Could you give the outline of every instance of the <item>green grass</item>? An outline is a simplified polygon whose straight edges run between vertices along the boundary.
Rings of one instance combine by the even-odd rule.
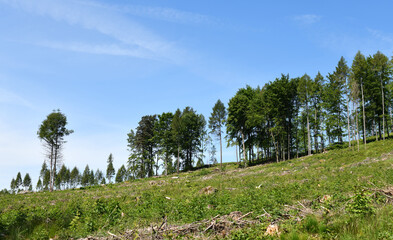
[[[181,174],[139,180],[117,184],[62,191],[33,193],[21,195],[0,195],[0,234],[0,238],[15,239],[23,238],[38,239],[46,239],[56,237],[60,239],[83,237],[90,235],[105,236],[108,231],[119,234],[127,230],[160,225],[165,215],[169,224],[181,225],[228,214],[235,211],[244,213],[253,212],[247,217],[259,222],[247,227],[234,229],[222,236],[231,239],[393,239],[393,207],[388,197],[375,190],[393,186],[393,139],[369,143],[366,150],[363,145],[359,151],[349,149],[331,150],[327,153],[310,156],[278,163],[272,163],[239,169],[235,163],[225,163],[225,171],[221,173],[214,167]],[[265,235],[266,228],[273,222],[278,223],[280,235],[270,236]],[[212,194],[205,194],[200,191],[207,186],[211,186],[218,190]],[[218,234],[212,230],[207,230],[205,235]]]

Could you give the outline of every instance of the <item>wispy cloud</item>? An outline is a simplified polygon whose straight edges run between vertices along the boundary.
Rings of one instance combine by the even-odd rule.
[[[367,31],[375,38],[384,42],[391,43],[393,43],[393,35],[390,35],[383,32],[379,30],[368,28],[367,27]]]
[[[136,16],[149,17],[161,20],[172,22],[188,24],[209,24],[214,22],[213,18],[205,15],[188,12],[170,8],[153,7],[137,6],[128,6],[121,9],[125,12]]]
[[[55,49],[86,53],[95,54],[103,54],[117,56],[126,56],[149,59],[158,60],[155,55],[148,51],[144,51],[144,50],[140,48],[136,48],[132,49],[129,47],[122,47],[116,44],[103,45],[97,44],[91,44],[76,42],[70,42],[66,43],[62,42],[57,42],[43,41],[36,44],[37,45]]]
[[[315,23],[319,21],[322,17],[318,15],[312,14],[306,14],[302,15],[298,15],[293,17],[293,20],[298,23],[304,25],[310,25]]]
[[[175,47],[173,43],[163,39],[136,22],[129,19],[108,7],[97,4],[93,6],[90,2],[82,2],[70,0],[69,1],[47,0],[26,1],[18,0],[0,0],[0,2],[6,3],[14,7],[28,12],[34,14],[49,17],[57,21],[63,22],[97,32],[110,38],[114,42],[105,46],[98,44],[77,44],[74,42],[84,42],[77,40],[72,43],[64,43],[52,44],[42,43],[42,45],[48,45],[48,47],[55,47],[60,49],[101,54],[124,55],[142,58],[153,58],[168,61],[181,61],[181,57],[182,53]]]
[[[84,3],[91,6],[96,7],[104,8],[117,11],[123,13],[129,14],[134,16],[150,18],[165,21],[184,24],[212,24],[217,22],[217,19],[206,15],[184,11],[172,8],[162,7],[158,7],[135,5],[110,5],[89,1],[85,1]]]
[[[7,104],[17,105],[29,108],[29,109],[33,109],[34,107],[30,102],[15,93],[5,89],[0,88],[0,103]]]

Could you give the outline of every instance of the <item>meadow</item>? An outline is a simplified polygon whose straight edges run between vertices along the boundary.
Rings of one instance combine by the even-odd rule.
[[[0,195],[0,238],[9,239],[74,239],[95,236],[89,239],[269,239],[393,239],[393,172],[393,139],[368,143],[366,148],[361,144],[359,153],[356,147],[332,150],[327,152],[276,163],[266,163],[241,169],[236,163],[225,163],[223,171],[213,167],[177,174],[136,180],[122,183],[59,191]]]

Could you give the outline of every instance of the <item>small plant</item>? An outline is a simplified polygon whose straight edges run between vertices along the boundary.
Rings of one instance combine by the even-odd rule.
[[[347,211],[355,215],[369,215],[375,212],[375,210],[372,204],[372,200],[371,195],[370,193],[363,189],[361,190],[356,192],[354,196],[353,196],[351,200],[352,200],[347,206]]]

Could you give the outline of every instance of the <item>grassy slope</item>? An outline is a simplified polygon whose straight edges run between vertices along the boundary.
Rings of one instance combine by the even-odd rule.
[[[230,239],[245,239],[270,238],[264,235],[267,226],[272,222],[278,223],[281,239],[305,239],[309,238],[322,239],[393,239],[393,208],[388,198],[374,189],[386,189],[393,185],[393,139],[383,142],[374,142],[367,145],[367,151],[362,145],[360,152],[347,149],[330,151],[326,153],[278,163],[273,163],[240,169],[234,164],[225,164],[225,172],[221,173],[214,168],[210,168],[182,174],[140,180],[118,184],[81,189],[20,195],[0,195],[0,233],[7,238],[27,237],[35,239],[57,236],[61,238],[80,237],[91,235],[102,236],[108,231],[118,233],[126,229],[135,229],[161,223],[164,215],[169,223],[181,225],[236,211],[244,213],[253,212],[249,217],[257,220],[261,223],[241,229],[234,230],[225,236]],[[212,194],[200,193],[205,186],[211,186],[219,190]],[[214,233],[207,231],[206,236]]]

